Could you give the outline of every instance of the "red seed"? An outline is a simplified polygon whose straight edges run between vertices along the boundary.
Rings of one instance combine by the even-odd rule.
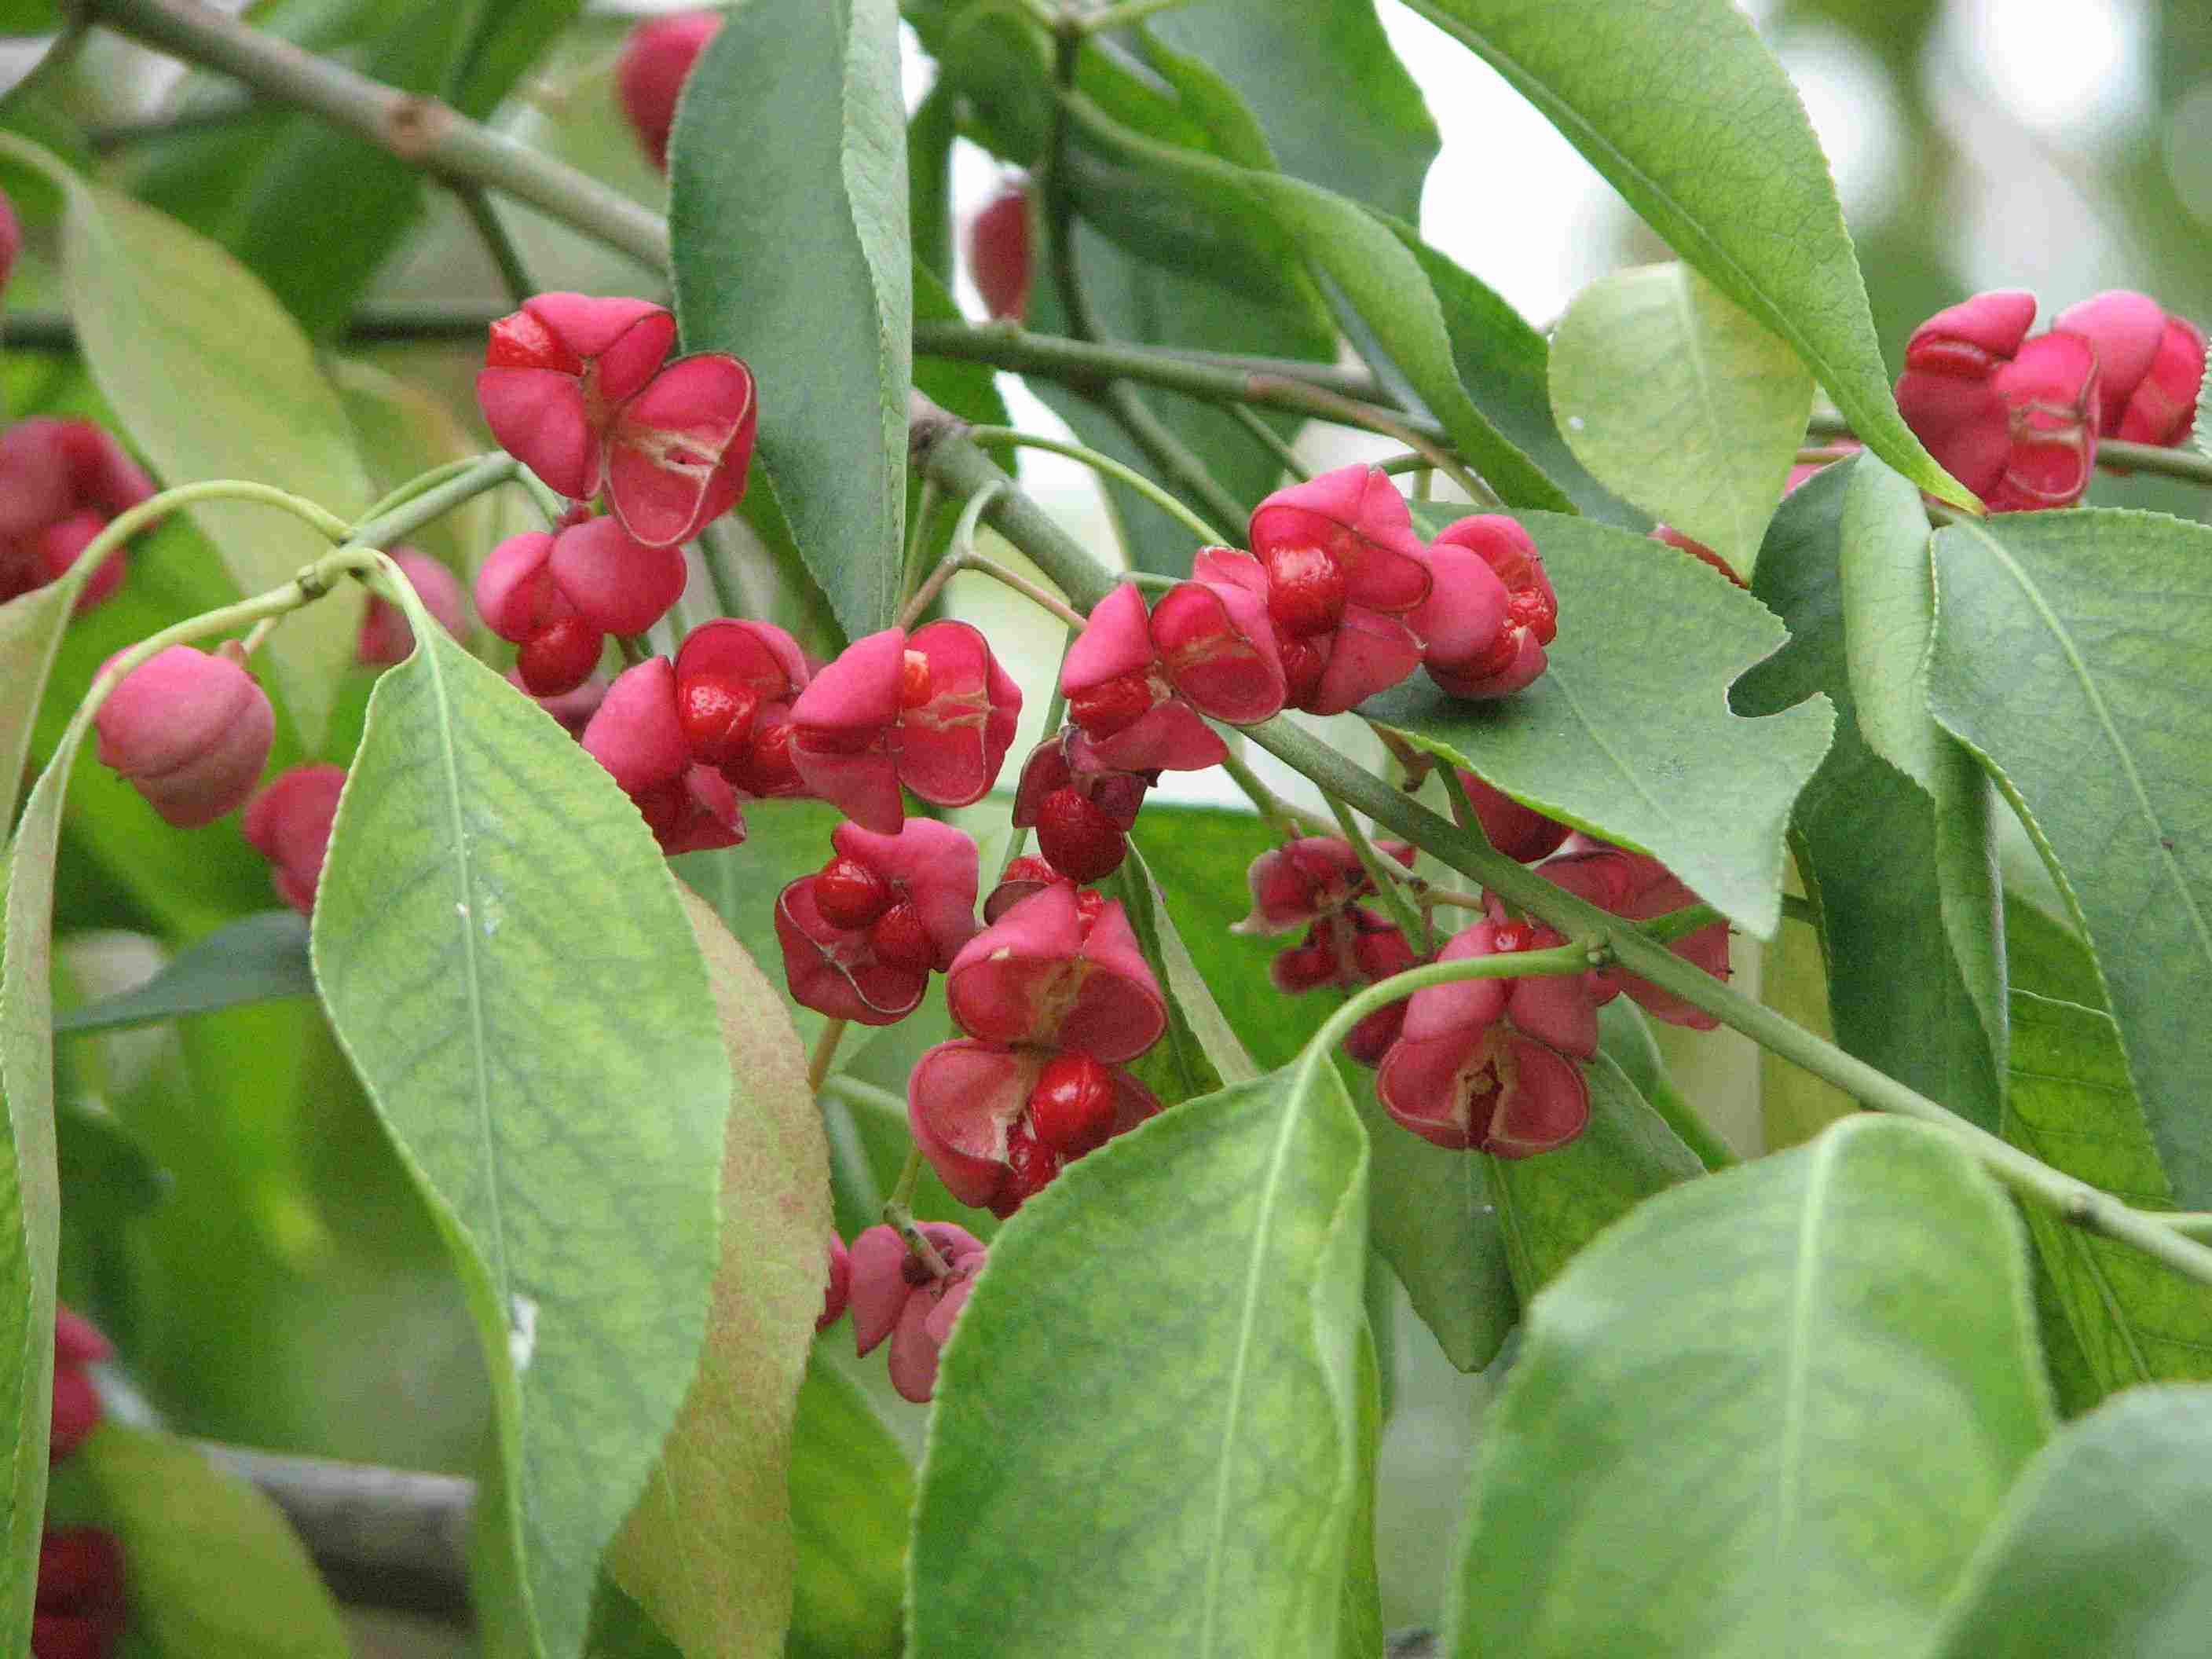
[[[1059,1154],[1044,1146],[1026,1123],[1017,1123],[1009,1133],[1006,1149],[1007,1169],[988,1207],[1002,1220],[1010,1218],[1025,1200],[1044,1188],[1059,1174],[1064,1162]]]
[[[1040,805],[1036,829],[1039,849],[1054,869],[1079,884],[1102,879],[1120,867],[1127,852],[1127,838],[1122,829],[1099,806],[1073,787],[1063,787],[1050,793]]]
[[[869,933],[870,945],[878,961],[890,966],[926,972],[937,963],[936,950],[912,902],[902,899],[890,905],[874,923]]]
[[[1300,637],[1327,632],[1335,628],[1343,617],[1348,577],[1340,562],[1323,549],[1307,545],[1273,548],[1263,557],[1268,580],[1268,615],[1280,633]]]
[[[574,614],[553,621],[520,647],[516,666],[526,688],[534,696],[555,696],[574,690],[586,680],[598,665],[604,644],[604,635]]]
[[[1037,1139],[1067,1159],[1079,1157],[1103,1145],[1113,1133],[1116,1096],[1108,1068],[1090,1055],[1066,1052],[1047,1062],[1028,1101],[1029,1121]]]
[[[878,872],[856,860],[839,855],[828,862],[816,878],[813,893],[817,910],[833,927],[858,931],[876,922],[891,906],[894,896],[890,886]]]
[[[1069,719],[1086,734],[1097,741],[1109,738],[1138,722],[1158,701],[1147,674],[1133,671],[1071,696],[1068,702]]]
[[[694,758],[703,764],[720,766],[743,759],[750,750],[761,696],[753,686],[714,676],[702,675],[680,680],[678,685],[678,718]]]

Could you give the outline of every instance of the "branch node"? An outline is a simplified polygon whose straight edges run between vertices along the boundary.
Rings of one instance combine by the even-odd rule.
[[[392,155],[413,167],[429,166],[454,118],[454,112],[440,100],[416,94],[403,94],[394,99],[380,120],[379,140]]]
[[[911,465],[917,477],[926,471],[926,463],[933,449],[945,438],[965,433],[970,423],[938,404],[917,390],[910,390],[908,400],[908,456]]]

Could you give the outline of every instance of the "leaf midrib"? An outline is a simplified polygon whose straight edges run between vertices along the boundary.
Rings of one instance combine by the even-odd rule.
[[[429,638],[421,648],[437,719],[441,774],[446,784],[458,888],[457,907],[465,969],[465,976],[478,1130],[488,1176],[485,1185],[492,1273],[500,1298],[499,1315],[503,1328],[512,1331],[514,1314],[501,1201],[501,1176],[497,1138],[493,1126],[486,1059],[488,1046],[475,936],[474,885],[461,803],[454,724],[438,645]],[[520,1390],[515,1394],[519,1418]]]
[[[1793,1281],[1789,1346],[1784,1383],[1783,1427],[1778,1439],[1776,1486],[1777,1514],[1770,1583],[1778,1588],[1787,1583],[1788,1565],[1794,1550],[1801,1497],[1799,1482],[1810,1383],[1811,1322],[1820,1262],[1816,1233],[1825,1211],[1843,1136],[1832,1134],[1817,1140],[1807,1175],[1805,1197],[1800,1221]]]
[[[1300,1115],[1298,1104],[1313,1079],[1310,1066],[1302,1066],[1294,1077],[1282,1116],[1282,1127],[1273,1149],[1252,1231],[1239,1328],[1230,1371],[1217,1468],[1214,1515],[1206,1547],[1206,1568],[1197,1659],[1209,1659],[1213,1653],[1221,1577],[1228,1534],[1231,1454],[1250,1358],[1267,1240],[1284,1179],[1291,1146]]]

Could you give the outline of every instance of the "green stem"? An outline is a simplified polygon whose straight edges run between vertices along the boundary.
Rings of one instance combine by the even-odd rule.
[[[939,1279],[946,1277],[951,1270],[949,1265],[918,1226],[909,1207],[924,1159],[919,1147],[910,1148],[891,1194],[883,1206],[884,1221],[899,1233],[911,1254]]]
[[[1302,482],[1310,481],[1314,476],[1313,471],[1300,458],[1293,447],[1249,405],[1240,402],[1233,402],[1222,405],[1254,439],[1275,458],[1285,471]]]
[[[272,100],[316,113],[442,180],[490,187],[538,208],[556,219],[623,252],[653,270],[666,273],[672,263],[665,220],[589,176],[465,118],[437,100],[398,91],[191,0],[82,0],[82,15],[146,46],[240,80]]]
[[[981,445],[1004,445],[1042,449],[1075,459],[1136,490],[1189,528],[1205,544],[1228,545],[1226,538],[1171,494],[1124,464],[1083,445],[1006,428],[984,426],[969,428],[965,435],[970,442]]]
[[[1474,473],[1461,464],[1443,447],[1441,440],[1432,440],[1401,415],[1298,380],[1270,381],[1265,377],[1251,377],[1250,390],[1291,399],[1314,415],[1395,439],[1421,457],[1428,465],[1448,475],[1475,502],[1495,509],[1504,505],[1502,499]]]
[[[743,614],[742,599],[736,568],[739,555],[726,522],[718,521],[705,527],[701,535],[702,558],[720,617],[737,617]]]
[[[1079,17],[1078,26],[1083,33],[1094,34],[1127,27],[1141,21],[1156,14],[1189,3],[1189,0],[1121,0],[1117,3]]]
[[[1781,896],[1781,913],[1784,918],[1808,926],[1818,927],[1820,919],[1818,908],[1810,900],[1793,894],[1785,893]]]
[[[435,467],[402,483],[372,505],[363,515],[364,520],[374,520],[416,498],[440,485],[466,472],[482,459],[483,456],[470,456]]]
[[[519,307],[539,291],[526,270],[518,248],[484,189],[478,185],[463,183],[452,185],[453,191],[483,246],[492,258],[514,304]]]
[[[983,324],[945,320],[916,323],[913,346],[917,356],[972,362],[1079,386],[1087,380],[1124,379],[1212,401],[1279,406],[1269,396],[1252,394],[1254,380],[1298,381],[1388,408],[1391,396],[1369,371],[1299,359],[1126,343],[1092,341],[1028,331],[1003,322]],[[1443,428],[1423,423],[1423,429],[1441,436]],[[1286,412],[1308,412],[1297,405]]]
[[[1710,904],[1696,903],[1638,924],[1644,937],[1657,944],[1668,945],[1723,919],[1722,913]]]
[[[1416,950],[1422,949],[1428,932],[1402,887],[1392,878],[1382,860],[1348,808],[1333,796],[1328,803],[1345,838],[1350,842],[1364,870],[1410,945]]]
[[[2102,438],[2098,441],[2095,458],[2099,466],[2120,472],[2140,471],[2212,486],[2212,458],[2187,448],[2169,447]],[[1808,435],[1820,439],[1856,438],[1851,428],[1839,415],[1815,414],[1808,423]]]
[[[964,501],[950,540],[946,556],[912,596],[900,614],[897,626],[910,630],[953,575],[975,558],[973,544],[977,520],[992,497],[1006,486],[988,484]],[[926,480],[923,491],[925,505],[935,499],[931,484]],[[1081,626],[1080,617],[1073,625]]]
[[[1291,841],[1310,831],[1299,822],[1300,815],[1279,798],[1238,754],[1233,742],[1237,729],[1230,727],[1224,734],[1225,754],[1220,766],[1249,799],[1260,816],[1267,821],[1284,842]]]
[[[921,483],[902,561],[901,592],[910,595],[921,578],[921,567],[930,526],[939,508],[941,493],[933,479],[924,478]]]
[[[824,1023],[810,1055],[808,1078],[810,1097],[819,1094],[830,1073],[836,1053],[848,1028],[848,1021],[841,1018],[832,1018]]]
[[[1310,1041],[1301,1056],[1301,1071],[1310,1071],[1318,1056],[1326,1056],[1364,1017],[1430,986],[1475,979],[1574,975],[1604,965],[1610,957],[1607,944],[1601,937],[1540,951],[1504,953],[1421,965],[1359,989],[1335,1011]]]
[[[907,1103],[903,1098],[891,1091],[841,1072],[825,1078],[819,1091],[842,1098],[849,1103],[865,1107],[903,1121],[907,1114]]]

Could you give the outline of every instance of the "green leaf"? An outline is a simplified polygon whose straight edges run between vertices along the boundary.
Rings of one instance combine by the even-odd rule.
[[[1777,516],[1759,560],[1753,592],[1790,626],[1790,643],[1739,680],[1732,700],[1740,711],[1765,716],[1824,693],[1838,708],[1837,738],[1792,814],[1800,875],[1816,905],[1835,1039],[1848,1051],[1994,1131],[2002,1105],[2004,1018],[1982,1018],[1983,999],[2002,995],[1996,936],[2001,912],[1990,852],[1987,787],[1965,750],[1934,725],[1923,701],[1850,665],[1851,647],[1875,657],[1867,639],[1885,642],[1883,666],[1914,679],[1913,630],[1898,606],[1887,612],[1865,599],[1866,567],[1887,561],[1900,588],[1909,546],[1924,549],[1926,528],[1915,491],[1869,457],[1825,469],[1791,494]],[[1945,805],[1876,752],[1867,739],[1859,695],[1863,687],[1890,724],[1892,745],[1945,790]],[[1886,521],[1869,507],[1894,486],[1906,495]],[[1922,732],[1910,724],[1917,706]]]
[[[1376,1554],[1376,1494],[1377,1449],[1388,1409],[1377,1352],[1376,1331],[1364,1325],[1358,1334],[1356,1358],[1358,1368],[1356,1386],[1359,1418],[1356,1458],[1357,1486],[1346,1534],[1347,1555],[1341,1589],[1338,1625],[1338,1652],[1342,1659],[1379,1659],[1384,1651]],[[1387,1290],[1389,1274],[1381,1277]]]
[[[1632,999],[1616,996],[1599,1010],[1599,1050],[1617,1066],[1633,1091],[1644,1101],[1709,1171],[1729,1166],[1735,1159],[1727,1139],[1708,1127],[1676,1085],[1652,1028],[1652,1021]]]
[[[0,680],[11,688],[8,698],[0,706],[0,829],[10,824],[46,682],[52,672],[81,583],[64,581],[51,583],[0,604]]]
[[[88,1032],[152,1023],[252,1002],[313,994],[315,986],[309,962],[307,920],[288,908],[246,916],[189,946],[143,986],[63,1012],[53,1020],[56,1033]]]
[[[2110,1659],[2194,1659],[2212,1616],[2212,1390],[2170,1387],[2132,1391],[2068,1428],[2048,1445],[2021,1478],[1998,1520],[1987,1534],[1929,1652],[1938,1659],[2036,1659],[2056,1653]]]
[[[1571,511],[1571,501],[1475,407],[1461,384],[1443,312],[1417,259],[1391,229],[1352,201],[1321,187],[1283,174],[1248,167],[1139,133],[1078,100],[1075,112],[1089,134],[1126,152],[1131,163],[1183,190],[1203,211],[1259,216],[1338,291],[1382,354],[1440,422],[1458,453],[1511,505]]]
[[[135,193],[221,242],[271,286],[282,304],[318,338],[334,335],[420,214],[425,173],[420,167],[317,115],[262,106],[210,130],[171,135],[141,147],[132,176]],[[488,118],[544,50],[578,15],[581,0],[488,0],[482,5],[455,6],[441,0],[295,0],[256,8],[256,26],[321,54],[336,55],[373,81],[445,101],[471,119]]]
[[[436,629],[417,624],[417,651],[380,678],[331,837],[313,920],[313,963],[334,1027],[439,1220],[476,1319],[497,1411],[506,1503],[490,1512],[522,1586],[534,1644],[556,1659],[578,1652],[599,1554],[634,1504],[680,1406],[701,1348],[714,1257],[716,1182],[732,1082],[699,955],[665,863],[628,799],[556,724]],[[574,1011],[597,994],[598,1016],[580,1022]]]
[[[1932,460],[1897,412],[1858,267],[1829,169],[1797,93],[1747,18],[1727,0],[1658,0],[1627,7],[1607,0],[1558,0],[1544,5],[1499,3],[1501,0],[1410,0],[1410,4],[1482,57],[1591,161],[1673,250],[1796,349],[1867,445],[1917,485],[1962,507],[1974,499]]]
[[[1548,362],[1552,404],[1568,446],[1590,471],[1624,496],[1717,552],[1741,574],[1748,575],[1805,433],[1814,390],[1811,376],[1789,346],[1688,266],[1678,262],[1617,270],[1577,294],[1554,330]]]
[[[2049,1407],[2035,1360],[2024,1260],[2005,1200],[1947,1138],[1869,1115],[1838,1124],[1814,1143],[1659,1195],[1602,1237],[1530,1304],[1517,1363],[1485,1425],[1463,1556],[1455,1654],[1488,1653],[1501,1632],[1516,1655],[1717,1659],[1792,1653],[1889,1656],[1923,1651],[1944,1593],[2048,1429]]]
[[[928,274],[940,291],[950,291],[956,270],[951,176],[951,151],[957,132],[954,93],[949,83],[939,82],[916,105],[908,125],[908,216],[915,266]]]
[[[55,0],[7,0],[0,7],[0,34],[14,36],[43,34],[58,32],[62,25],[60,9]]]
[[[1422,185],[1441,143],[1417,85],[1393,52],[1370,0],[1276,0],[1276,3],[1188,6],[1163,13],[1149,23],[1160,40],[1212,67],[1242,93],[1283,170],[1386,212],[1413,219],[1419,214]]]
[[[1522,1159],[1487,1158],[1489,1182],[1514,1285],[1524,1304],[1601,1231],[1649,1196],[1705,1172],[1702,1163],[1640,1097],[1619,1066],[1602,1053],[1582,1066],[1590,1093],[1590,1124],[1577,1139],[1553,1152]]]
[[[1121,867],[1098,886],[1102,892],[1122,903],[1138,941],[1160,982],[1168,1003],[1168,1026],[1160,1041],[1128,1066],[1167,1105],[1218,1091],[1227,1082],[1249,1082],[1257,1072],[1227,1024],[1166,913],[1164,899],[1145,865],[1141,853],[1133,848]]]
[[[1943,928],[1993,1054],[2002,1056],[2007,1045],[2001,930],[2002,908],[1991,836],[1989,788],[1970,754],[1937,725],[1929,708],[1927,675],[1936,619],[1926,513],[1914,486],[1870,456],[1850,463],[1838,567],[1850,685],[1868,746],[1917,784],[1935,807],[1935,867]]]
[[[368,505],[368,489],[341,407],[296,325],[260,282],[214,242],[118,192],[83,181],[49,154],[10,136],[0,148],[54,180],[67,198],[60,246],[70,311],[94,381],[126,431],[171,484],[228,477],[273,482],[345,519]],[[340,673],[352,660],[366,595],[351,583],[287,618],[260,649],[307,750],[319,750]],[[313,529],[264,505],[206,503],[191,509],[242,594],[253,594],[283,583],[326,548]]]
[[[1820,697],[1763,720],[1742,720],[1729,712],[1725,687],[1739,673],[1782,645],[1787,635],[1769,611],[1713,572],[1649,540],[1611,526],[1547,514],[1518,514],[1538,544],[1563,619],[1544,676],[1514,697],[1481,703],[1449,698],[1422,676],[1370,701],[1361,711],[1552,817],[1660,858],[1702,898],[1756,937],[1771,938],[1779,917],[1784,830],[1791,803],[1818,767],[1832,734],[1832,711]]]
[[[895,1659],[901,1647],[905,1551],[914,1480],[903,1454],[860,1392],[817,1353],[811,1358],[799,1394],[788,1492],[798,1558],[789,1651],[794,1659]],[[823,1341],[848,1340],[847,1330],[834,1327]]]
[[[1389,216],[1377,216],[1413,254],[1441,306],[1459,378],[1469,396],[1501,431],[1559,485],[1583,514],[1641,532],[1649,526],[1649,517],[1622,501],[1591,477],[1564,441],[1554,422],[1549,390],[1549,343],[1494,290],[1421,238],[1415,226]]]
[[[51,998],[52,904],[58,836],[68,773],[77,755],[81,732],[65,742],[33,788],[0,863],[0,1071],[9,1155],[0,1161],[0,1432],[7,1442],[8,1474],[0,1498],[5,1507],[5,1557],[0,1560],[0,1651],[28,1650],[47,1472],[59,1199],[57,1164]]]
[[[89,1513],[82,1518],[113,1534],[124,1549],[131,1651],[149,1659],[196,1659],[217,1653],[240,1659],[345,1659],[353,1651],[336,1605],[283,1512],[252,1486],[217,1469],[192,1445],[168,1436],[110,1422],[88,1439],[72,1462],[89,1484]]]
[[[1267,1070],[1289,1065],[1339,1003],[1324,995],[1284,996],[1267,978],[1271,959],[1296,941],[1296,936],[1255,936],[1231,931],[1251,908],[1246,872],[1255,858],[1279,843],[1278,836],[1251,811],[1152,800],[1139,817],[1131,837],[1165,898],[1165,908],[1212,997],[1243,1047]]]
[[[2093,954],[2070,924],[2008,885],[2004,909],[2006,965],[2010,988],[2031,991],[2040,996],[2105,1012],[2105,993]]]
[[[2212,599],[2201,578],[2212,550],[2212,529],[2148,514],[2093,511],[2008,515],[1994,524],[1947,527],[1934,538],[1940,621],[1929,670],[1934,714],[1984,761],[2030,830],[2096,952],[2136,1090],[2179,1202],[2189,1209],[2212,1205],[2212,1121],[2200,1108],[2212,1090],[2212,1030],[2176,986],[2212,973],[2212,796],[2203,787],[2205,754],[2212,751],[2212,672],[2201,643],[2212,635]]]
[[[1390,1118],[1376,1097],[1372,1073],[1354,1066],[1346,1085],[1368,1133],[1374,1199],[1370,1215],[1370,1240],[1397,1276],[1414,1309],[1452,1364],[1463,1372],[1480,1371],[1494,1359],[1520,1313],[1504,1233],[1483,1159],[1468,1152],[1440,1147],[1405,1129]]]
[[[1329,1064],[1285,1070],[1172,1110],[1076,1164],[1001,1231],[945,1353],[916,1510],[909,1581],[909,1651],[918,1659],[974,1652],[988,1632],[995,1653],[1337,1656],[1348,1529],[1358,1506],[1362,1431],[1358,1370],[1367,1192],[1364,1138]]]
[[[2012,995],[2011,1078],[2002,1130],[2006,1138],[2049,1164],[2144,1208],[2172,1209],[2172,1191],[2129,1081],[2117,1033],[2108,1015],[2017,990]],[[2058,1299],[2100,1393],[2148,1381],[2212,1381],[2212,1311],[2201,1288],[2139,1253],[2072,1226],[2038,1206],[2026,1209],[2032,1236],[2051,1273]]]
[[[119,1237],[123,1224],[155,1209],[169,1191],[169,1178],[125,1127],[106,1111],[85,1102],[71,1102],[65,1097],[57,1101],[57,1163],[70,1227],[82,1226],[86,1237]]]
[[[645,1492],[608,1555],[611,1576],[684,1651],[778,1655],[792,1614],[793,1545],[788,1506],[793,1413],[822,1298],[830,1218],[826,1150],[801,1048],[775,990],[702,899],[684,891],[684,910],[706,962],[735,1089],[721,1165],[720,1260],[701,1364]]]
[[[896,9],[889,0],[760,0],[732,13],[689,76],[671,144],[671,213],[677,304],[686,349],[732,351],[753,368],[763,413],[755,465],[775,491],[802,554],[850,638],[880,630],[894,620],[901,573],[911,313],[904,116],[899,82]]]

